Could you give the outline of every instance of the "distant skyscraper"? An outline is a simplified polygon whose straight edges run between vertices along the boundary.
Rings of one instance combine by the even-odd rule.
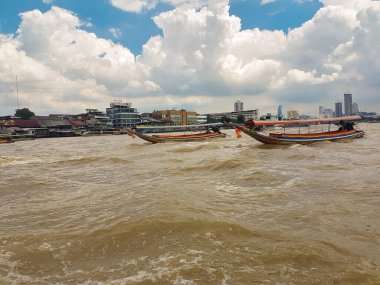
[[[359,112],[359,108],[357,103],[353,103],[352,106],[352,111],[353,115],[357,115]]]
[[[279,105],[278,108],[278,114],[277,115],[279,120],[282,120],[283,116],[282,105]]]
[[[239,112],[244,111],[243,104],[244,103],[239,100],[235,102],[234,105],[234,110],[235,112]]]
[[[342,102],[339,102],[335,103],[335,116],[337,117],[341,117],[343,116],[342,109]]]
[[[344,93],[344,104],[345,116],[351,116],[353,112],[352,111],[352,94],[350,94],[346,93],[345,95]]]
[[[319,118],[324,118],[325,117],[324,114],[324,107],[323,106],[319,106]]]
[[[325,109],[324,112],[324,118],[333,118],[334,114],[334,111],[330,109]]]

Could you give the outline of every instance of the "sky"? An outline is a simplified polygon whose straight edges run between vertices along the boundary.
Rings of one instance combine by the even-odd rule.
[[[380,1],[361,0],[130,0],[0,0],[0,115],[13,115],[16,108],[26,107],[40,115],[55,113],[75,114],[82,113],[88,108],[97,108],[104,111],[113,100],[129,101],[142,113],[163,109],[185,109],[205,113],[233,111],[234,101],[244,101],[244,109],[259,109],[261,114],[276,113],[278,105],[282,105],[284,110],[297,110],[302,114],[317,115],[319,106],[334,109],[334,102],[343,101],[343,93],[352,93],[361,111],[380,111],[380,61],[377,54],[380,49]]]

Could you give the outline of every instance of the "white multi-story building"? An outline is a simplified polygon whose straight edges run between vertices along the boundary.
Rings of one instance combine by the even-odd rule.
[[[206,124],[207,122],[207,115],[203,115],[197,114],[197,123],[200,124]]]
[[[250,110],[238,112],[229,112],[217,113],[209,114],[207,115],[211,122],[212,121],[220,121],[223,117],[227,117],[228,119],[235,120],[240,116],[243,116],[245,121],[250,120],[255,120],[259,119],[259,110],[257,109],[255,110]]]
[[[141,122],[141,119],[139,114],[136,108],[132,108],[132,104],[127,102],[122,102],[122,100],[114,100],[116,101],[110,103],[110,108],[106,108],[106,112],[112,122],[114,128],[124,128],[128,127],[133,126]]]

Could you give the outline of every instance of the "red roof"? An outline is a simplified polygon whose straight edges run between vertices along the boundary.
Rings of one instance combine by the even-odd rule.
[[[41,127],[38,121],[34,119],[8,119],[6,120],[0,120],[0,125],[2,125],[6,127],[10,127],[29,128],[39,128]]]
[[[80,120],[73,120],[71,121],[70,121],[73,126],[85,126],[86,124],[84,121]]]

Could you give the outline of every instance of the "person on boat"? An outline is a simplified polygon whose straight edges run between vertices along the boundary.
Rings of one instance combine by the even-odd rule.
[[[341,128],[340,126],[339,130],[354,130],[354,124],[356,123],[352,122],[343,122],[342,120],[341,124]]]
[[[221,133],[219,127],[215,126],[213,126],[212,129],[213,132],[221,134],[219,133]]]

